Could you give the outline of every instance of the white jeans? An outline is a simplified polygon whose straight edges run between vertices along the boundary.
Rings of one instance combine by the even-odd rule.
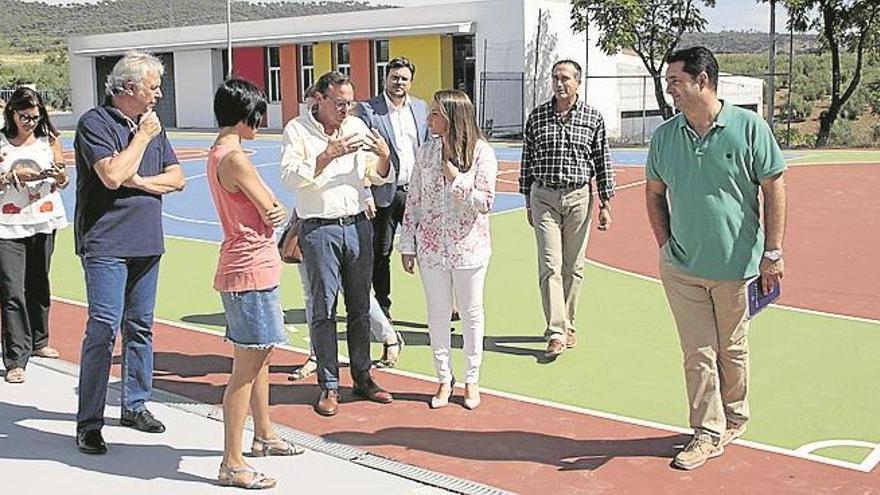
[[[429,333],[437,375],[440,383],[451,383],[453,376],[450,364],[451,334],[450,330],[453,295],[461,318],[463,331],[463,346],[466,358],[465,383],[479,383],[479,370],[482,360],[484,328],[483,292],[487,265],[478,268],[443,270],[424,268],[419,269],[426,295]]]

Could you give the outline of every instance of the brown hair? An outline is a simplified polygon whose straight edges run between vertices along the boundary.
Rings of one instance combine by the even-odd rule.
[[[475,149],[478,140],[483,137],[482,133],[477,124],[474,107],[468,95],[461,90],[450,89],[437,91],[433,97],[441,112],[448,122],[448,130],[445,145],[449,147],[452,163],[462,172],[467,172],[473,164]]]

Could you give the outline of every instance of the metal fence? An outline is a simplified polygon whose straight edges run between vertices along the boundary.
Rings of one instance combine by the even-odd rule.
[[[482,129],[486,136],[496,138],[518,138],[522,136],[524,123],[525,80],[523,72],[484,72],[480,76],[479,121]]]

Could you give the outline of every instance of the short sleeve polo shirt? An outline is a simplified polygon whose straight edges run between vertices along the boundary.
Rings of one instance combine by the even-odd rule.
[[[156,256],[164,253],[164,245],[161,214],[162,196],[122,186],[115,190],[105,187],[93,167],[99,161],[122,152],[130,144],[136,130],[127,118],[112,106],[101,106],[88,111],[79,120],[74,144],[77,173],[75,220],[75,249],[78,256],[89,257],[102,256],[125,257]],[[138,169],[138,174],[143,177],[155,176],[162,173],[166,167],[177,164],[178,160],[164,130],[149,142]]]
[[[702,138],[689,126],[684,115],[679,114],[661,125],[652,137],[646,165],[647,180],[663,182],[667,187],[670,204],[670,220],[671,236],[660,255],[674,262],[687,272],[700,277],[717,280],[732,280],[748,278],[757,275],[764,244],[764,236],[760,221],[759,191],[760,181],[783,172],[786,167],[782,153],[768,125],[757,113],[724,103],[710,132]]]

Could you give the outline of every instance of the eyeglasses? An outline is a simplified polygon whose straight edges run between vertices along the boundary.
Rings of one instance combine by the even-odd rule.
[[[34,115],[30,115],[19,112],[16,112],[20,121],[26,125],[30,125],[37,124],[42,118],[40,114]]]
[[[325,98],[334,104],[336,109],[341,112],[342,111],[348,111],[352,110],[356,107],[357,103],[356,101],[342,101],[330,98]]]

